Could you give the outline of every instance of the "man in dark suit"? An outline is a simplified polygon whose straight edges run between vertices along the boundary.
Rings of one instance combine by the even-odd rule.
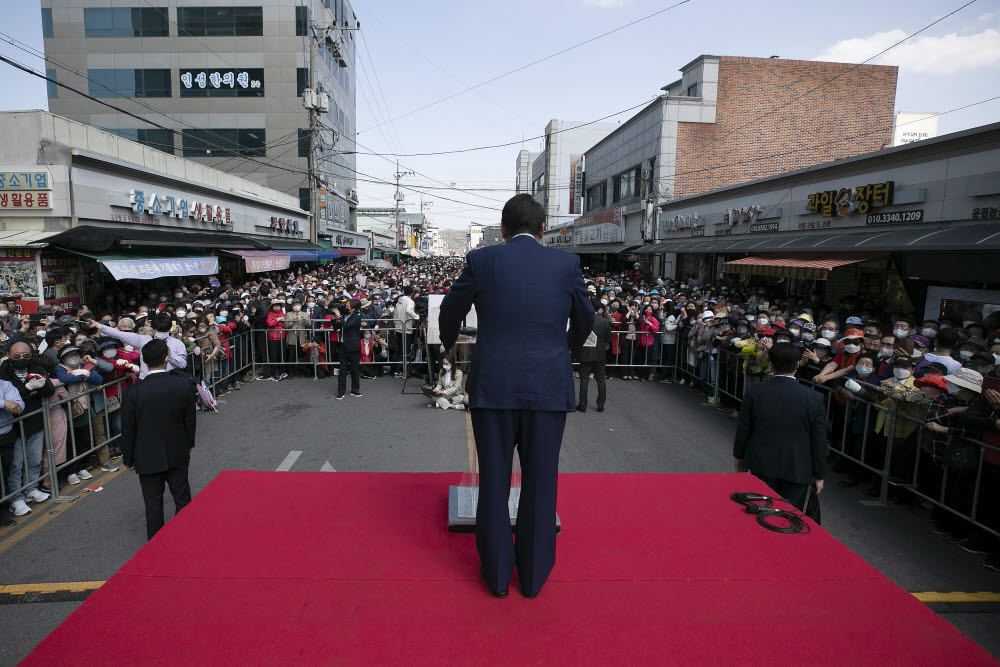
[[[121,445],[124,466],[138,474],[145,504],[147,539],[151,539],[164,524],[164,483],[168,486],[175,504],[175,514],[180,512],[192,499],[188,478],[190,451],[195,445],[196,424],[195,409],[195,395],[190,381],[168,373],[166,369],[170,351],[165,340],[154,339],[145,344],[140,351],[149,373],[143,380],[125,389],[120,410],[122,421]]]
[[[592,372],[598,388],[597,403],[597,412],[603,412],[605,408],[606,396],[606,355],[611,333],[609,320],[601,315],[596,315],[594,320],[593,333],[596,338],[596,346],[584,345],[579,351],[580,365],[579,373],[580,381],[579,401],[576,409],[580,412],[587,412],[589,376]],[[594,306],[595,310],[601,306],[598,301]]]
[[[737,472],[749,471],[802,511],[808,496],[810,482],[814,483],[817,495],[822,491],[828,446],[826,413],[822,395],[798,382],[794,377],[802,352],[789,343],[776,343],[771,348],[769,354],[774,376],[766,382],[747,385],[742,404],[734,444],[735,468]]]
[[[332,312],[335,318],[333,328],[340,332],[340,360],[338,380],[338,391],[337,400],[342,400],[346,394],[347,373],[351,374],[351,395],[357,397],[361,397],[359,363],[360,365],[362,316],[358,313],[360,301],[356,299],[351,299],[346,302],[348,313],[342,316],[338,308],[334,308]]]
[[[480,469],[480,482],[476,522],[476,541],[481,563],[481,573],[492,594],[504,598],[516,563],[522,594],[532,599],[538,594],[554,565],[558,459],[567,412],[576,411],[570,348],[582,345],[593,328],[594,310],[588,299],[577,256],[540,245],[545,216],[544,209],[528,194],[520,194],[507,201],[501,215],[501,232],[506,243],[473,251],[467,255],[465,269],[441,304],[439,319],[442,344],[449,349],[456,342],[460,326],[473,304],[477,309],[478,329],[467,388]],[[516,445],[521,463],[522,483],[515,533],[516,544],[512,543],[508,512],[513,451]]]

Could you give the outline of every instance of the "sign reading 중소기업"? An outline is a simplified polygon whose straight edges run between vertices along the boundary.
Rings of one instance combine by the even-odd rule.
[[[857,186],[852,189],[847,187],[836,190],[829,190],[808,195],[807,204],[805,208],[806,212],[820,214],[826,217],[846,216],[855,213],[867,215],[876,204],[889,205],[893,204],[894,186],[894,181]]]
[[[151,193],[147,196],[143,190],[130,190],[130,202],[133,211],[140,214],[173,216],[177,218],[216,223],[224,228],[232,229],[231,209],[220,205],[170,196]]]
[[[0,192],[39,190],[51,190],[48,172],[29,171],[23,172],[0,171]]]

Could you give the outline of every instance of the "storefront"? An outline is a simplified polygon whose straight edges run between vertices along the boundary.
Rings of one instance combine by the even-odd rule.
[[[310,214],[298,208],[297,198],[44,112],[0,113],[0,132],[9,146],[8,155],[31,156],[36,162],[0,163],[0,289],[17,295],[23,312],[33,312],[42,303],[72,304],[109,298],[126,281],[152,281],[169,284],[173,278],[199,276],[208,284],[240,279],[250,273],[288,269],[292,261],[316,262],[341,256],[310,242]]]
[[[704,282],[735,280],[748,287],[781,285],[789,293],[814,296],[831,304],[850,294],[892,312],[940,313],[948,308],[981,312],[990,306],[1000,288],[1000,123],[931,139],[658,205],[656,242],[634,251],[652,259],[659,275],[684,281],[693,276]]]

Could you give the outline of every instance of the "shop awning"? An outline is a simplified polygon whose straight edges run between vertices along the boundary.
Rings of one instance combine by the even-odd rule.
[[[70,252],[93,259],[101,263],[116,280],[130,279],[149,280],[165,277],[198,276],[212,275],[218,273],[218,256],[193,253],[172,252],[168,250],[144,252],[142,250],[112,253],[85,252],[64,248]]]
[[[313,252],[327,250],[323,246],[301,239],[288,239],[277,238],[273,239],[268,239],[267,243],[270,249],[282,252],[287,251],[302,251]]]
[[[271,251],[251,250],[227,250],[226,253],[238,256],[243,257],[245,261],[245,269],[247,273],[257,273],[271,271],[288,269],[290,264],[290,257],[286,254]]]
[[[318,260],[317,251],[312,252],[308,251],[292,250],[282,250],[282,254],[286,255],[290,257],[291,262],[313,262]]]
[[[336,247],[332,249],[340,256],[344,257],[355,256],[362,256],[366,254],[364,249],[357,248],[348,248]],[[393,250],[388,250],[388,252],[393,252]]]
[[[207,249],[255,249],[268,250],[270,246],[260,241],[230,233],[163,230],[148,227],[136,228],[109,228],[90,225],[81,225],[62,232],[42,238],[38,241],[73,251],[104,253],[116,251],[122,248],[147,247],[175,248],[180,247]]]
[[[8,231],[6,232],[0,232],[0,247],[23,247],[32,244],[37,243],[42,239],[52,236],[52,231]]]
[[[946,227],[930,227],[899,230],[882,226],[869,228],[862,231],[836,234],[791,232],[763,238],[752,234],[694,239],[677,239],[643,247],[633,252],[637,254],[682,253],[782,252],[855,252],[865,251],[888,252],[926,251],[969,251],[1000,250],[1000,222],[986,222],[973,225],[954,225]]]
[[[833,269],[844,266],[866,261],[875,258],[871,256],[837,257],[820,258],[810,257],[794,257],[761,256],[757,257],[748,257],[723,263],[723,272],[751,275],[826,280]]]
[[[343,255],[347,254],[343,250],[339,248],[335,250],[330,250],[314,251],[313,254],[319,259],[335,259],[339,258]]]

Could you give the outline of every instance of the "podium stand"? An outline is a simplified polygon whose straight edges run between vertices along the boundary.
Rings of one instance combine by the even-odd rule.
[[[474,532],[476,523],[476,510],[478,502],[479,483],[478,459],[477,452],[473,450],[470,461],[470,470],[464,474],[459,485],[449,486],[449,510],[448,531],[453,532]],[[521,488],[521,474],[518,456],[515,450],[513,462],[510,495],[508,501],[508,509],[510,521],[512,528],[516,525],[516,521]],[[557,534],[561,529],[560,519],[557,513],[556,518],[556,528]]]

